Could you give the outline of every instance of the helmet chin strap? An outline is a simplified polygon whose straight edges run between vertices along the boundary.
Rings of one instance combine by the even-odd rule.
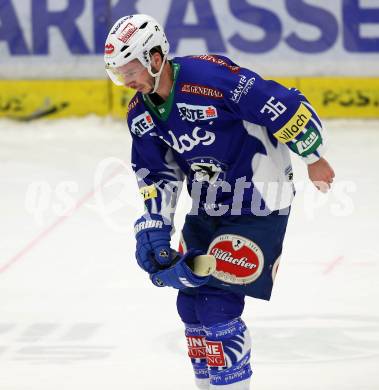
[[[152,91],[148,93],[156,93],[157,89],[158,89],[160,80],[161,74],[163,70],[164,66],[166,62],[167,55],[166,54],[163,58],[163,60],[160,68],[158,72],[157,73],[153,73],[151,65],[151,62],[148,70],[149,74],[153,77],[154,77],[154,87]]]

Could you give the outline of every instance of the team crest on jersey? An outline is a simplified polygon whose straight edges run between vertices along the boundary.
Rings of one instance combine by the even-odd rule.
[[[192,105],[184,103],[176,103],[182,120],[187,120],[191,122],[208,120],[217,118],[218,116],[216,107],[212,106]]]
[[[258,279],[262,272],[264,265],[264,256],[262,251],[256,243],[242,236],[229,234],[225,234],[216,238],[210,245],[208,253],[214,255],[217,261],[217,268],[213,275],[216,278],[224,282],[231,284],[245,285],[253,282]]]
[[[131,126],[131,131],[136,135],[140,137],[141,137],[148,132],[153,129],[155,125],[151,116],[149,112],[145,111],[144,113],[139,115],[133,119]]]
[[[218,180],[224,180],[227,168],[226,164],[223,163],[212,157],[199,157],[187,161],[190,166],[191,170],[190,178],[194,182],[204,182],[208,183],[213,184]]]

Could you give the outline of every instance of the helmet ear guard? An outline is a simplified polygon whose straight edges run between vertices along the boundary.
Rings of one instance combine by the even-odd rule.
[[[155,80],[154,88],[152,92],[156,92],[164,65],[166,61],[169,50],[169,44],[162,27],[157,21],[148,15],[139,14],[122,17],[118,20],[111,29],[106,40],[104,58],[106,65],[107,74],[116,85],[123,85],[111,71],[110,68],[116,68],[125,65],[137,58]],[[152,50],[155,50],[159,48],[163,58],[162,64],[157,73],[154,73],[151,66],[151,58]]]

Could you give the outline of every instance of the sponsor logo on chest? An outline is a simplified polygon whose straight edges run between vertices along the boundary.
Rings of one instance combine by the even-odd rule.
[[[180,91],[183,93],[197,95],[211,98],[220,99],[224,97],[223,93],[219,90],[215,88],[207,86],[197,84],[189,83],[183,83],[182,82]]]
[[[171,138],[170,140],[166,140],[163,136],[159,136],[163,141],[176,151],[181,154],[190,151],[195,147],[200,144],[204,146],[210,145],[215,141],[216,137],[214,133],[210,131],[205,130],[199,127],[195,127],[192,132],[192,134],[184,134],[177,137],[170,129],[168,133]]]
[[[182,120],[187,120],[191,122],[208,120],[217,118],[218,116],[216,107],[212,106],[191,105],[184,103],[176,103]]]
[[[131,126],[131,131],[136,135],[140,137],[142,136],[152,129],[155,125],[153,121],[151,116],[148,111],[143,112],[145,113],[139,115],[133,119]]]

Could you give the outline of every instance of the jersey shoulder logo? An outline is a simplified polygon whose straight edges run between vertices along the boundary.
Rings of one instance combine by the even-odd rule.
[[[277,131],[274,135],[281,143],[288,143],[298,135],[304,130],[307,124],[312,117],[312,113],[305,105],[301,103],[298,109],[295,113],[284,126]]]
[[[152,130],[155,126],[155,125],[151,116],[149,112],[145,110],[145,112],[137,116],[132,120],[131,125],[131,129],[132,133],[133,133],[139,137],[141,137],[148,132]]]
[[[138,104],[139,102],[139,98],[137,93],[130,101],[128,105],[128,109],[127,111],[128,115]]]
[[[255,77],[252,77],[248,79],[245,75],[241,75],[238,82],[237,86],[232,90],[231,91],[230,90],[231,94],[230,100],[238,104],[243,96],[247,95],[253,86],[255,82]]]
[[[239,66],[235,65],[231,65],[221,58],[215,55],[194,55],[196,56],[192,56],[192,58],[210,62],[227,68],[230,72],[234,73],[238,73],[239,72],[241,68]]]

